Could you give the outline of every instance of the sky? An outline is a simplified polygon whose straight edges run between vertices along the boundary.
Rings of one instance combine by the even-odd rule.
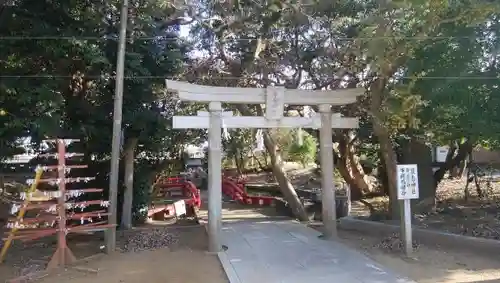
[[[183,37],[187,37],[189,35],[189,31],[191,27],[191,25],[181,25],[180,28],[180,36]]]

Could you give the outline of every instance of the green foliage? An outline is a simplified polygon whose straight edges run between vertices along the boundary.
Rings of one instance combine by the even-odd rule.
[[[283,85],[288,88],[331,89],[361,86],[370,90],[354,105],[336,107],[335,111],[347,116],[360,118],[360,129],[353,132],[353,144],[372,164],[378,164],[379,137],[374,137],[373,117],[380,118],[393,143],[403,136],[420,136],[439,144],[466,137],[492,148],[500,146],[499,44],[500,12],[495,1],[407,1],[319,1],[301,6],[300,1],[226,1],[215,4],[205,0],[194,1],[192,9],[198,16],[192,32],[192,42],[184,42],[177,37],[174,26],[164,23],[175,12],[167,0],[131,1],[127,45],[123,107],[124,144],[138,138],[135,206],[136,216],[147,201],[151,175],[173,164],[185,143],[197,144],[206,137],[205,131],[176,131],[171,128],[172,114],[195,114],[201,105],[180,103],[164,90],[164,77],[185,76],[186,80],[218,86],[246,86]],[[102,163],[109,161],[110,153],[118,26],[121,1],[49,0],[13,0],[1,8],[0,24],[0,160],[19,151],[20,139],[30,137],[35,145],[44,137],[64,136],[82,139],[83,145],[77,150]],[[271,136],[284,158],[306,163],[316,160],[316,140],[305,133],[302,146],[297,144],[295,131],[273,129]],[[244,167],[255,145],[255,131],[243,129],[231,131],[231,138],[224,142],[226,157]],[[377,77],[385,80],[379,105],[374,103],[372,87]],[[186,58],[191,49],[205,51],[202,58]],[[264,73],[270,74],[264,83]],[[101,185],[107,188],[107,179]]]
[[[301,145],[297,140],[293,142],[290,146],[288,150],[288,157],[290,161],[299,162],[305,168],[309,164],[314,162],[316,158],[317,148],[317,142],[315,138],[309,134],[303,132],[302,143]]]
[[[475,23],[456,21],[443,24],[439,27],[439,34],[442,38],[424,40],[423,44],[416,48],[406,65],[406,79],[401,80],[400,84],[396,89],[397,94],[412,97],[419,101],[419,105],[411,111],[412,119],[418,120],[419,125],[407,123],[406,128],[411,130],[412,135],[419,135],[435,143],[444,144],[466,137],[483,144],[498,144],[500,127],[500,121],[498,117],[498,107],[500,102],[498,94],[498,60],[496,52],[500,46],[498,35],[499,19],[494,16],[482,15],[490,11],[483,7],[483,14],[475,16]],[[463,4],[453,12],[466,15],[470,12],[459,11],[459,9],[471,10],[475,8]],[[403,107],[399,113],[409,113],[409,107]]]
[[[255,135],[253,134],[254,130],[244,129],[232,129],[229,133],[229,139],[223,139],[223,146],[225,154],[223,162],[225,167],[231,167],[235,166],[240,169],[244,169],[248,160],[251,155],[255,145]]]
[[[106,163],[110,159],[113,119],[113,101],[114,97],[117,41],[121,1],[49,0],[19,0],[0,8],[0,75],[0,107],[2,111],[0,117],[0,160],[15,154],[21,139],[29,137],[36,146],[42,138],[64,137],[79,138],[82,142],[77,150],[97,162]],[[168,18],[173,11],[165,5],[165,1],[131,1],[129,17],[126,53],[123,110],[124,147],[133,137],[139,140],[136,151],[138,164],[147,163],[136,176],[134,207],[136,215],[146,202],[151,180],[141,178],[162,170],[170,158],[175,158],[183,144],[194,141],[204,136],[195,131],[188,134],[171,129],[171,117],[174,112],[192,113],[198,106],[186,105],[180,108],[177,101],[164,91],[164,78],[179,74],[189,51],[188,46],[175,34],[176,27],[167,25],[158,19]],[[107,188],[109,183],[106,176],[98,183],[100,187]],[[108,166],[98,173],[107,176]]]
[[[150,177],[151,171],[145,166],[141,164],[135,170],[134,182],[133,203],[132,207],[133,215],[132,214],[134,223],[143,223],[147,218],[148,206],[150,201],[151,183],[151,179]]]

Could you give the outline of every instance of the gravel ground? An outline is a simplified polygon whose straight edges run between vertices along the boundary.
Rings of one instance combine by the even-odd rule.
[[[153,228],[151,229],[139,231],[135,233],[128,233],[122,237],[119,246],[122,252],[137,252],[149,250],[153,250],[171,246],[179,243],[179,237],[181,237],[178,232],[172,229],[160,228]]]

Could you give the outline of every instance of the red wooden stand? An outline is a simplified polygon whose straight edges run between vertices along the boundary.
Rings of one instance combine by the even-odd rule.
[[[109,202],[100,199],[87,201],[79,201],[74,199],[82,194],[102,192],[102,189],[91,188],[67,189],[65,184],[93,181],[95,177],[68,177],[67,174],[73,169],[86,168],[86,165],[68,165],[66,161],[71,158],[84,156],[83,154],[73,153],[67,153],[66,146],[71,143],[79,140],[56,139],[45,141],[56,145],[57,153],[40,155],[41,157],[54,158],[58,160],[56,165],[41,167],[52,177],[40,179],[39,183],[45,183],[50,185],[57,186],[57,190],[39,190],[35,193],[43,195],[43,200],[32,199],[24,208],[28,211],[39,210],[38,216],[32,218],[24,217],[20,219],[13,218],[9,220],[8,225],[19,229],[13,238],[25,241],[34,240],[53,235],[57,235],[57,248],[46,268],[51,269],[68,265],[77,260],[67,245],[67,233],[79,233],[101,229],[107,229],[113,226],[101,218],[109,215],[106,208],[109,206]],[[102,207],[96,210],[82,211],[90,205]],[[71,220],[80,220],[80,224],[75,225]],[[19,210],[19,206],[13,208],[13,213]],[[37,225],[26,229],[25,225]],[[32,196],[23,195],[24,198],[31,198]],[[80,213],[74,210],[81,209]],[[45,229],[42,225],[49,226]],[[56,174],[50,173],[56,171]]]

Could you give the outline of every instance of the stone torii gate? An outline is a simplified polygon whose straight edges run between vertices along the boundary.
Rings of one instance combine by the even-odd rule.
[[[333,173],[334,166],[333,159],[332,129],[358,128],[358,118],[343,118],[338,114],[332,114],[331,106],[345,105],[356,102],[356,97],[364,93],[364,89],[351,89],[327,91],[288,89],[281,87],[253,88],[219,87],[205,86],[170,80],[166,80],[167,89],[176,92],[181,101],[203,102],[209,104],[209,116],[205,112],[195,116],[173,116],[173,129],[208,129],[209,142],[208,155],[208,224],[209,252],[217,252],[221,251],[222,199],[221,176],[221,142],[222,128],[254,128],[258,129],[269,128],[311,128],[320,129],[320,138],[322,178],[322,214],[325,230],[325,239],[336,235],[335,195]],[[243,104],[265,104],[265,116],[232,116],[229,112],[222,112],[222,103]],[[285,104],[290,105],[319,105],[320,116],[306,117],[283,117]]]

